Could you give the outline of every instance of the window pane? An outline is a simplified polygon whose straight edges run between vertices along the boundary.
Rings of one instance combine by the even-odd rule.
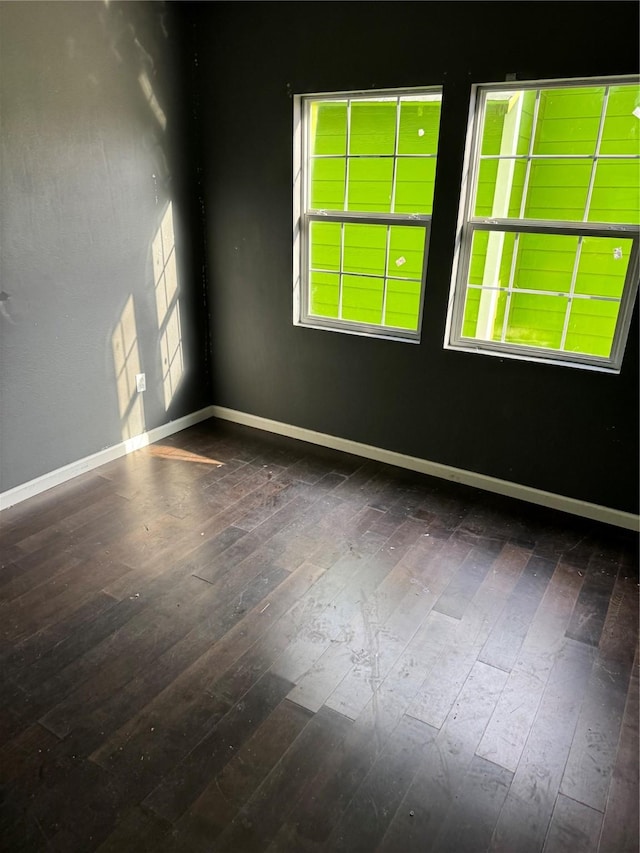
[[[440,90],[418,90],[410,92],[355,93],[303,98],[300,102],[304,133],[295,137],[302,143],[303,211],[295,227],[303,231],[306,239],[298,240],[304,255],[301,271],[303,292],[298,323],[316,316],[339,322],[324,324],[342,330],[361,324],[398,331],[400,337],[414,338],[419,326],[428,226],[433,201],[441,105]]]
[[[389,255],[387,269],[387,275],[418,280],[422,280],[426,229],[418,227],[396,226],[390,226]]]
[[[508,288],[516,237],[515,233],[475,231],[473,235],[469,272],[469,283],[490,287]]]
[[[610,355],[620,306],[619,302],[605,302],[594,300],[574,299],[572,305],[565,346],[566,351],[606,357]]]
[[[532,137],[533,129],[533,122],[535,113],[537,97],[537,90],[525,90],[517,93],[519,99],[517,103],[520,112],[519,119],[518,135],[515,149],[515,153],[519,155],[527,155],[533,152]]]
[[[501,343],[500,351],[510,344],[584,356],[576,362],[612,357],[617,324],[626,288],[637,286],[628,276],[636,242],[615,225],[640,224],[640,88],[635,84],[607,86],[604,80],[592,85],[541,86],[530,90],[481,91],[472,185],[468,198],[473,216],[486,220],[546,220],[550,233],[513,232],[496,230],[480,231],[470,222],[463,233],[462,259],[457,286],[463,289],[454,302],[452,344],[461,339]],[[579,223],[606,222],[611,236],[593,236]],[[563,223],[574,225],[577,235],[563,234]]]
[[[636,159],[632,160],[609,160],[602,158],[597,161],[595,178],[588,219],[594,221],[640,224],[640,161]]]
[[[472,236],[472,246],[468,279],[469,284],[482,285],[490,232],[486,231],[475,231]]]
[[[392,100],[379,102],[371,101],[351,101],[351,122],[349,144],[349,153],[356,155],[393,155],[395,146],[396,120],[396,110],[397,100]]]
[[[509,175],[510,187],[510,191],[508,195],[504,193],[503,200],[497,192],[494,201],[494,212],[492,216],[499,216],[520,218],[523,213],[523,194],[526,180],[527,166],[526,162],[522,160],[518,160],[514,162],[511,160],[513,172]],[[508,160],[506,165],[510,165]],[[501,211],[505,211],[504,215]]]
[[[321,317],[336,318],[339,316],[339,284],[340,278],[339,274],[312,272],[310,278],[310,298],[309,313],[313,315]]]
[[[488,93],[485,101],[484,120],[481,135],[481,155],[525,155],[529,153],[536,96],[536,90],[523,90],[519,91]]]
[[[484,290],[477,288],[468,288],[466,293],[463,323],[463,337],[490,341],[501,341],[507,299],[507,292],[495,290]]]
[[[361,276],[344,275],[343,282],[342,319],[358,322],[374,324],[381,324],[382,320],[383,289],[383,280]]]
[[[477,321],[479,312],[479,306],[481,295],[481,290],[468,288],[466,293],[462,329],[462,337],[467,338],[476,338]]]
[[[310,204],[312,209],[321,210],[344,210],[345,176],[345,159],[317,159],[311,161],[311,173]]]
[[[540,90],[539,105],[526,205],[522,215],[526,218],[573,221],[584,220],[593,160],[564,159],[568,155],[595,155],[606,88],[599,86]],[[501,159],[483,159],[479,166],[474,215],[480,217],[519,217],[527,159],[513,160],[513,156],[527,154],[532,122],[535,90],[511,93],[491,93],[487,96],[481,140],[481,155],[499,155]],[[637,223],[640,216],[640,165],[636,160],[618,161],[602,159],[599,163],[588,221]],[[638,86],[612,86],[609,97],[600,153],[637,155],[640,151],[638,121],[632,112],[640,98]],[[546,157],[563,154],[563,159],[536,159],[539,155]]]
[[[310,261],[312,269],[340,271],[341,232],[341,225],[337,223],[314,222],[310,222]]]
[[[526,160],[506,159],[491,159],[481,161],[478,178],[475,208],[475,215],[484,218],[495,218],[520,217],[523,190],[526,176]]]
[[[487,289],[467,288],[463,326],[463,336],[487,340],[501,340],[505,303],[504,294],[494,288],[507,288],[509,284],[516,239],[514,233],[475,231],[473,237],[469,271],[469,282]]]
[[[634,113],[634,109],[640,107],[640,88],[635,85],[614,86],[610,90],[600,150],[600,154],[621,154],[636,155],[640,154],[640,121]]]
[[[438,143],[441,106],[441,98],[414,101],[409,98],[401,98],[398,149],[398,153],[402,155],[413,154],[436,154]]]
[[[481,155],[496,155],[500,154],[505,117],[508,111],[510,101],[517,94],[512,92],[502,93],[488,93],[485,102],[484,117],[481,135]]]
[[[563,88],[542,90],[540,95],[538,119],[533,153],[549,155],[565,154],[594,154],[604,99],[604,87],[583,87],[581,88]]]
[[[388,280],[387,287],[386,308],[384,321],[386,325],[417,331],[420,302],[420,282]]]
[[[568,293],[570,290],[579,238],[574,236],[522,233],[519,238],[518,255],[513,286],[517,288]]]
[[[632,246],[632,239],[593,237],[583,237],[581,253],[575,287],[575,293],[620,298],[622,297]]]
[[[501,341],[507,292],[491,289],[512,287],[504,341],[523,345],[559,349],[596,356],[609,355],[633,244],[633,240],[610,237],[579,237],[570,235],[474,231],[462,325],[462,337],[491,341]],[[566,342],[561,344],[569,298],[572,306]],[[581,298],[586,296],[617,300],[610,302]],[[539,293],[521,293],[525,290]],[[575,280],[576,257],[578,262]]]
[[[310,146],[312,155],[346,155],[347,101],[329,101],[327,102],[312,102],[310,109],[311,117],[310,134]]]
[[[505,340],[511,343],[553,349],[560,349],[568,299],[560,296],[521,294],[512,294],[505,336]]]
[[[492,217],[493,213],[493,198],[495,193],[498,168],[500,162],[496,159],[484,160],[480,162],[476,186],[476,195],[474,212],[474,216],[486,218]]]
[[[525,218],[557,220],[583,221],[592,166],[590,161],[568,159],[564,160],[532,160],[530,178],[525,210]]]
[[[386,245],[387,227],[379,225],[344,224],[344,271],[353,273],[370,274],[384,276]]]
[[[407,158],[398,160],[397,164],[394,212],[428,214],[432,213],[435,176],[436,159]]]
[[[350,159],[349,172],[349,184],[348,209],[364,212],[390,212],[393,165],[393,159],[366,158]]]

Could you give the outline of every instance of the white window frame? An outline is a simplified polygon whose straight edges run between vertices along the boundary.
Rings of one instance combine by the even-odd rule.
[[[309,109],[312,101],[398,100],[402,97],[421,96],[439,96],[442,103],[443,86],[429,87],[307,94],[294,96],[294,183],[293,262],[294,284],[293,317],[294,325],[399,341],[419,343],[421,335],[428,253],[432,214],[387,213],[312,209],[309,205]],[[421,227],[425,229],[425,239],[419,305],[418,326],[415,331],[393,326],[372,324],[336,318],[326,318],[309,313],[309,276],[310,268],[309,235],[310,225],[313,221],[375,225],[389,226],[394,225]],[[393,189],[396,181],[396,164],[401,157],[422,157],[437,160],[437,153],[428,155],[398,155],[399,123],[399,110],[397,110],[394,155],[385,155],[393,158]],[[357,156],[348,154],[350,116],[348,112],[346,160]],[[389,241],[387,232],[387,260],[389,249]],[[385,275],[387,281],[396,277]],[[348,175],[344,186],[347,193]],[[387,294],[385,286],[383,305]]]
[[[638,286],[640,227],[624,223],[574,222],[563,220],[536,220],[520,218],[491,218],[474,216],[476,185],[480,164],[481,134],[485,93],[586,86],[611,86],[640,83],[640,78],[633,76],[578,78],[526,81],[512,81],[473,85],[472,89],[456,242],[444,347],[473,353],[616,373],[620,372]],[[610,357],[602,357],[477,338],[462,337],[462,330],[473,234],[482,230],[494,233],[518,233],[553,234],[583,237],[614,237],[633,240]],[[601,117],[596,150],[592,158],[593,164],[598,159],[606,102]],[[571,155],[572,159],[583,159],[586,155]],[[593,185],[595,168],[592,168],[590,186]],[[535,133],[535,125],[532,129],[532,141]],[[562,159],[557,155],[549,155],[556,159]]]

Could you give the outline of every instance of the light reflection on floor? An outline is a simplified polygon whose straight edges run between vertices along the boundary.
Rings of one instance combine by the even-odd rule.
[[[224,463],[208,457],[179,448],[163,445],[154,444],[149,446],[146,452],[153,457],[177,461],[213,465],[220,468]]]

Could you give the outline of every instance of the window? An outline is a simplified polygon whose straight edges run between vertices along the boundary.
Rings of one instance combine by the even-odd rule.
[[[473,125],[466,167],[467,180],[462,199],[461,226],[445,345],[450,347],[617,371],[620,367],[637,287],[640,204],[640,99],[637,79],[622,78],[596,81],[560,81],[541,84],[506,84],[476,87]]]
[[[296,283],[294,322],[317,327],[412,340],[419,340],[427,250],[433,201],[441,101],[440,89],[414,91],[307,96],[297,98],[296,142],[295,237],[294,272]]]

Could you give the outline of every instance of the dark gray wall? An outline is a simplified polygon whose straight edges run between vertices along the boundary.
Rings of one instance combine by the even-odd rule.
[[[196,4],[190,12],[197,19],[202,110],[214,403],[627,511],[637,511],[638,352],[637,309],[620,376],[442,350],[471,82],[502,80],[511,71],[526,79],[633,73],[637,71],[638,8],[636,3],[459,3],[265,3]],[[292,326],[292,93],[425,85],[445,85],[422,342],[417,346]]]
[[[197,409],[210,401],[206,325],[199,244],[197,200],[193,184],[192,88],[188,21],[161,3],[23,3],[0,5],[1,243],[0,289],[6,296],[0,303],[0,391],[1,397],[0,492],[123,440],[136,421],[125,423],[138,399],[123,389],[129,409],[122,412],[111,338],[129,298],[133,300],[140,367],[146,374],[148,391],[141,396],[147,430]],[[184,375],[167,407],[163,390],[163,368],[150,249],[167,203],[173,204],[177,252]],[[164,131],[138,78],[145,72],[167,123]]]

